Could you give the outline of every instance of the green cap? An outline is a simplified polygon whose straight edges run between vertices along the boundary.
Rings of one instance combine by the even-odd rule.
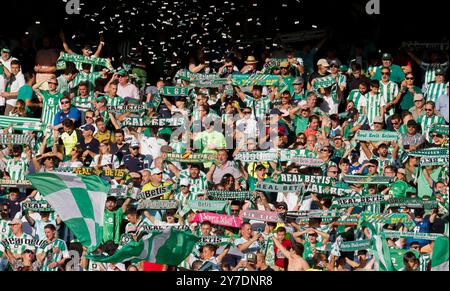
[[[128,74],[126,70],[124,69],[120,69],[117,73],[118,75],[123,76],[127,75]]]
[[[391,60],[391,61],[393,60],[392,55],[388,53],[384,53],[382,57],[382,60]]]
[[[445,75],[445,71],[441,68],[437,68],[439,69],[436,69],[435,74],[436,75]]]
[[[102,102],[106,104],[107,102],[106,98],[104,96],[100,96],[96,98],[96,102]]]
[[[406,197],[406,191],[409,187],[409,185],[405,182],[401,180],[396,180],[398,181],[394,182],[390,188],[389,193],[389,195],[393,195],[394,198],[402,198]]]
[[[340,71],[343,72],[347,72],[348,70],[348,66],[344,65],[341,65],[339,68]]]
[[[3,48],[2,48],[1,52],[4,53],[10,53],[10,49],[6,47],[5,47]]]

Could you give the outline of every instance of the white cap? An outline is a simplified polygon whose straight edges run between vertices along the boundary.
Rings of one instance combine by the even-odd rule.
[[[139,147],[140,145],[139,141],[138,141],[134,139],[134,140],[131,141],[130,146],[131,148],[135,147]]]
[[[180,181],[180,186],[189,186],[190,184],[189,180],[185,178],[182,178]]]
[[[378,116],[374,117],[374,123],[383,123],[383,118],[381,116]]]
[[[152,169],[151,170],[151,175],[154,175],[162,173],[162,170],[158,168],[154,168]]]
[[[318,67],[319,66],[329,67],[330,66],[327,60],[325,59],[320,59],[317,63]]]

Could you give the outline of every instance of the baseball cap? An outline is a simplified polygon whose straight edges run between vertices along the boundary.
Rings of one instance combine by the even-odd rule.
[[[384,53],[382,56],[382,60],[391,60],[392,62],[392,58],[393,59],[391,54],[387,53]]]
[[[162,173],[161,169],[157,168],[153,168],[152,170],[151,168],[151,175],[156,175]]]
[[[400,173],[404,175],[406,175],[406,172],[404,168],[399,168],[398,171],[398,173]]]
[[[18,218],[16,218],[12,219],[9,223],[8,221],[8,225],[15,225],[20,224],[20,225],[22,224],[22,220]]]
[[[185,178],[184,178],[180,180],[180,186],[189,186],[190,184],[189,180]]]
[[[130,147],[133,148],[139,147],[140,145],[139,141],[135,140],[132,140],[130,144]]]
[[[283,202],[276,202],[276,208],[283,207],[287,210],[288,208],[288,206],[286,202],[282,201]]]
[[[330,66],[334,65],[338,67],[340,66],[339,62],[337,60],[334,60],[330,61]]]
[[[340,135],[338,135],[334,137],[333,140],[337,139],[341,139],[344,138]]]
[[[323,66],[328,67],[330,66],[327,60],[325,59],[320,59],[317,63],[318,66]]]
[[[96,98],[96,102],[100,102],[107,103],[107,101],[105,97],[104,96],[100,96]]]
[[[376,116],[374,119],[374,123],[383,123],[383,118],[380,116]]]
[[[2,48],[1,52],[4,53],[10,53],[10,49],[6,47],[5,47],[3,48]]]
[[[84,132],[85,131],[89,130],[93,132],[95,131],[95,127],[94,126],[90,124],[86,124],[83,128]]]
[[[285,61],[284,61],[280,63],[280,68],[285,68],[289,67],[289,62]]]
[[[442,68],[438,68],[437,70],[436,68],[435,75],[445,75],[445,73],[443,69]]]
[[[128,75],[127,71],[125,69],[121,69],[116,73],[120,76],[124,76]]]
[[[304,84],[304,81],[302,77],[298,77],[294,80],[293,85],[297,85]]]
[[[414,95],[414,101],[420,101],[424,99],[424,95],[422,93],[418,93]]]

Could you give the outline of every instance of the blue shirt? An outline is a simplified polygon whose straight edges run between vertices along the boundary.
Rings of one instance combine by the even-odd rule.
[[[80,122],[81,116],[80,112],[77,108],[73,107],[70,107],[69,112],[66,113],[62,111],[57,112],[54,119],[54,126],[56,126],[62,123],[65,119],[69,118],[70,119],[74,119],[75,121],[75,126],[78,127],[81,125]]]
[[[436,103],[436,110],[438,110],[443,116],[447,123],[449,123],[449,96],[445,94],[442,94],[438,99]]]
[[[421,233],[428,233],[430,232],[431,224],[429,218],[429,216],[425,216],[422,221],[416,221],[414,218],[415,227],[411,230],[412,232]],[[430,242],[428,240],[411,238],[407,238],[406,243],[408,247],[412,242],[418,242],[420,246],[421,247],[422,247],[428,244]]]

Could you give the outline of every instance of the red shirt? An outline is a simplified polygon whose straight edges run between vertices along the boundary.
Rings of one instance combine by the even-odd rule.
[[[276,245],[274,245],[275,259],[275,265],[279,267],[284,268],[286,269],[288,265],[288,260],[281,251],[278,251],[278,249]],[[288,251],[292,246],[291,241],[287,239],[283,239],[281,243]]]
[[[318,131],[313,129],[309,127],[304,131],[305,136],[307,137],[311,135],[315,135],[319,132]]]

